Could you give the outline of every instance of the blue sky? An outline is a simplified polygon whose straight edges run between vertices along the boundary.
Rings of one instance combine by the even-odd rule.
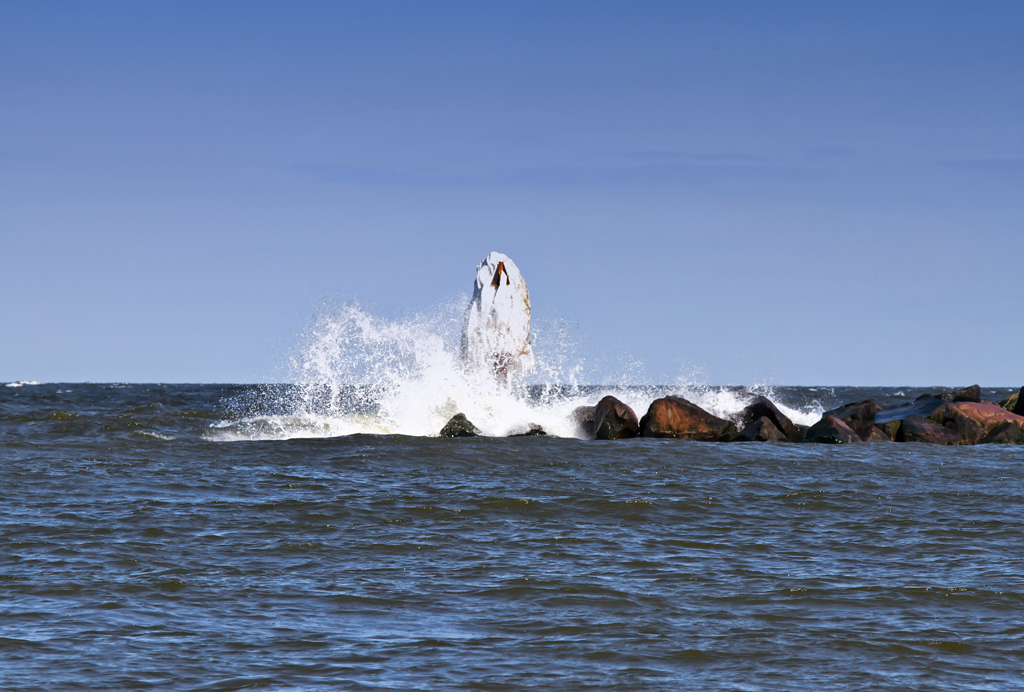
[[[642,360],[648,382],[697,377],[714,384],[1024,385],[1024,310],[1020,303],[1024,240],[1024,3],[383,2],[0,3],[0,380],[255,382],[277,377],[320,303],[355,299],[390,318],[425,310],[470,291],[477,262],[494,249],[512,256],[528,281],[538,325],[567,319],[583,344],[591,381],[615,379],[620,362]]]

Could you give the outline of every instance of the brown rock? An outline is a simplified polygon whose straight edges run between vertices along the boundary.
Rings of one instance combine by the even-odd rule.
[[[674,438],[703,441],[729,441],[735,438],[737,434],[736,427],[732,422],[716,417],[681,397],[670,396],[653,401],[640,423],[640,434],[644,437]]]
[[[873,435],[875,416],[883,407],[872,401],[862,401],[846,404],[833,410],[827,411],[822,415],[831,415],[841,420],[849,426],[862,440],[866,441]]]
[[[945,427],[930,419],[922,416],[910,416],[903,420],[895,438],[896,442],[918,442],[949,445],[962,444],[963,440],[962,436],[955,431]]]
[[[1014,423],[1010,421],[1005,421],[992,429],[984,438],[980,440],[979,444],[1024,444],[1024,431]]]
[[[769,420],[775,428],[783,434],[784,439],[792,442],[799,441],[802,437],[799,431],[792,421],[779,410],[775,404],[765,397],[757,396],[744,408],[739,417],[739,423],[744,429],[763,417]]]
[[[637,416],[631,408],[616,398],[610,395],[602,398],[595,408],[594,415],[595,439],[607,440],[624,439],[637,437],[639,428]]]
[[[981,401],[981,390],[980,386],[976,384],[969,387],[952,390],[939,395],[939,398],[944,401],[967,402],[977,402]]]
[[[845,423],[840,419],[834,416],[826,414],[819,422],[815,424],[807,431],[804,442],[825,443],[831,444],[861,442],[861,438]]]
[[[787,441],[787,436],[780,430],[773,423],[767,416],[762,416],[751,422],[736,436],[735,441],[757,441],[761,442],[770,441]]]
[[[936,409],[929,418],[939,424],[956,431],[962,438],[962,444],[976,444],[1002,423],[1009,422],[1024,430],[1024,417],[1010,412],[993,403],[987,402],[948,402]]]

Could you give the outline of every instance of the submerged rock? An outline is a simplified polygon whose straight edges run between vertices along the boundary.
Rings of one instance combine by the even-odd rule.
[[[590,440],[595,439],[596,435],[594,417],[596,406],[581,406],[573,410],[570,418],[575,425],[576,436],[582,439],[586,439]]]
[[[607,440],[625,439],[637,437],[639,424],[635,412],[628,406],[616,398],[609,395],[601,399],[594,409],[593,420],[596,439]]]
[[[463,413],[456,413],[445,425],[440,432],[440,436],[452,438],[461,437],[473,437],[480,436],[481,432],[476,427]]]
[[[640,423],[640,434],[644,437],[675,438],[702,441],[731,441],[737,436],[736,425],[730,421],[719,418],[681,397],[670,396],[653,401]]]
[[[924,416],[909,416],[902,421],[894,440],[900,442],[918,442],[949,445],[961,444],[963,439],[960,434]]]
[[[809,428],[803,441],[810,443],[820,443],[835,444],[863,442],[853,429],[842,420],[833,415],[826,414],[820,421]]]
[[[832,410],[826,411],[824,415],[831,415],[842,421],[855,432],[862,441],[876,441],[882,439],[891,440],[891,437],[886,436],[874,426],[875,416],[883,407],[872,401],[867,400],[858,402],[849,403]]]
[[[521,432],[510,433],[507,437],[524,437],[543,436],[547,436],[548,434],[539,424],[530,424],[528,430]]]
[[[761,416],[744,427],[735,438],[735,441],[749,441],[768,442],[787,441],[787,435],[782,431],[766,416]]]
[[[777,431],[780,431],[784,439],[791,442],[799,441],[802,437],[801,432],[793,422],[779,410],[775,404],[765,397],[757,395],[743,410],[739,416],[739,425],[745,429],[755,423],[762,417],[767,419]],[[742,432],[737,439],[744,437]]]
[[[1024,431],[1024,417],[1010,412],[993,403],[987,402],[947,402],[935,410],[929,418],[939,424],[956,432],[961,438],[961,444],[976,444],[1004,422],[1010,423]]]

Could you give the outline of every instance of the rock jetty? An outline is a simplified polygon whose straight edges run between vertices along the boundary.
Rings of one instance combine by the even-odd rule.
[[[1024,388],[998,403],[981,399],[981,387],[975,385],[934,394],[924,394],[908,404],[885,406],[869,400],[848,403],[824,412],[820,420],[808,428],[792,422],[776,404],[763,396],[754,397],[741,412],[731,419],[720,418],[679,396],[657,398],[639,420],[632,408],[613,396],[605,396],[595,406],[579,406],[569,415],[578,437],[585,439],[618,440],[642,437],[714,442],[748,442],[849,444],[853,443],[910,442],[945,445],[1024,444]],[[482,433],[461,413],[453,417],[439,433],[445,437],[475,437]],[[527,431],[515,431],[514,436],[541,436],[547,434],[540,426],[531,425]]]

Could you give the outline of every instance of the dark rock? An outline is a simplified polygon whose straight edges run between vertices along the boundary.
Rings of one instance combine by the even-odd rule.
[[[810,427],[803,441],[811,443],[828,443],[832,444],[862,442],[861,438],[845,423],[840,419],[834,416],[825,414],[819,422]]]
[[[888,433],[879,426],[871,425],[865,430],[865,434],[859,435],[863,442],[891,442],[892,440]]]
[[[468,419],[465,414],[457,413],[445,425],[440,432],[440,436],[452,438],[461,437],[475,437],[481,435],[480,431]]]
[[[1014,407],[1016,407],[1021,396],[1021,392],[1015,392],[1006,398],[999,401],[999,405],[1014,413]],[[1020,388],[1024,390],[1024,387]]]
[[[670,396],[654,400],[641,421],[640,432],[643,437],[673,438],[703,441],[730,441],[737,436],[736,426],[730,421],[719,418],[705,411],[682,397]]]
[[[895,441],[900,442],[918,442],[950,445],[961,444],[963,439],[960,434],[955,431],[945,427],[930,419],[922,416],[909,416],[903,420],[896,434]]]
[[[634,411],[628,406],[611,395],[603,397],[595,408],[593,417],[596,439],[609,440],[632,438],[638,436],[638,420]]]
[[[1007,411],[994,403],[986,402],[947,402],[935,410],[929,418],[935,422],[956,432],[961,438],[961,444],[976,444],[998,426],[1005,422],[1009,422],[1024,430],[1024,417]]]
[[[792,441],[798,442],[802,442],[805,438],[810,428],[810,426],[799,424],[795,424],[796,432],[796,438]]]
[[[507,437],[521,437],[544,436],[548,435],[539,424],[530,424],[528,430],[524,432],[510,433]]]
[[[872,401],[861,401],[847,404],[824,413],[823,416],[831,415],[841,420],[849,426],[862,440],[866,441],[873,436],[875,416],[883,407]]]
[[[874,428],[886,439],[890,441],[894,440],[902,421],[897,420],[882,424],[875,423]]]
[[[783,434],[784,439],[793,442],[802,438],[793,422],[779,410],[775,404],[765,397],[757,395],[743,410],[739,416],[739,425],[745,428],[763,417],[768,419],[776,429]]]
[[[595,439],[596,431],[594,421],[595,406],[580,406],[573,411],[569,418],[575,423],[577,437],[584,439]]]
[[[878,429],[891,440],[895,440],[896,435],[902,421],[898,419],[883,423],[878,423],[876,420],[875,427]]]
[[[1021,402],[1024,397],[1021,396],[1024,394],[1024,387],[1022,387],[1020,391],[1012,394],[1003,400],[998,404],[1003,408],[1019,415],[1024,415],[1024,403]]]
[[[767,416],[761,416],[744,427],[744,429],[736,436],[735,441],[757,441],[761,442],[770,441],[787,441],[787,436],[780,430],[773,423]]]
[[[967,402],[980,402],[981,398],[981,389],[979,385],[971,385],[973,386],[949,391],[939,395],[939,398],[944,401]]]
[[[882,408],[875,415],[874,424],[884,424],[899,421],[911,416],[928,416],[944,403],[942,399],[930,394],[923,394],[911,403]]]
[[[1011,421],[1004,421],[992,429],[985,437],[980,440],[979,444],[1024,444],[1024,431]]]

